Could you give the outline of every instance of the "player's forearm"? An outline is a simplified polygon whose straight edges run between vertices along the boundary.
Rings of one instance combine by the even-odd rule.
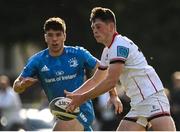
[[[93,80],[95,79],[88,79],[83,85],[73,92],[73,93],[80,94],[90,90],[95,86],[97,82],[95,81]]]
[[[74,92],[80,94],[88,91],[92,89],[94,89],[92,88],[99,84],[101,80],[105,79],[106,75],[107,75],[107,71],[105,70],[101,71],[103,70],[96,70],[95,74],[89,79],[77,90]]]
[[[13,87],[15,92],[20,93],[24,92],[25,90],[34,84],[38,81],[38,79],[30,77],[22,78],[24,77],[18,77],[15,81]]]
[[[117,82],[115,79],[109,78],[107,78],[105,79],[97,85],[97,86],[90,90],[84,93],[85,98],[87,99],[91,99],[95,98],[100,95],[106,92],[107,92],[113,88],[114,88]]]

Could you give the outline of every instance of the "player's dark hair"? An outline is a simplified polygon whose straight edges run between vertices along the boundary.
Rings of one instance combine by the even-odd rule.
[[[53,17],[51,18],[50,18],[47,20],[46,21],[43,28],[44,29],[44,33],[45,32],[51,29],[55,30],[59,30],[64,32],[65,34],[66,30],[66,25],[64,20],[58,17]]]
[[[92,9],[90,17],[90,21],[91,23],[95,21],[95,19],[99,19],[105,22],[113,22],[116,26],[116,21],[115,14],[110,9],[101,7],[96,7]]]

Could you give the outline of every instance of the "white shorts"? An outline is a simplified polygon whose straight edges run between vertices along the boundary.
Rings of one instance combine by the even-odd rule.
[[[126,115],[124,119],[127,120],[134,121],[143,126],[146,127],[149,121],[155,118],[162,116],[169,116],[170,114],[170,107],[168,99],[163,90],[159,91],[159,92],[152,95],[148,97],[144,100],[139,103],[138,103],[135,105],[131,106],[131,108],[127,115]]]

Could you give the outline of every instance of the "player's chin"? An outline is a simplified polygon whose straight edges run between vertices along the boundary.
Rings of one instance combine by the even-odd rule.
[[[54,52],[60,52],[62,48],[58,47],[53,47],[52,50]]]
[[[101,40],[96,38],[97,43],[102,43],[102,41]]]

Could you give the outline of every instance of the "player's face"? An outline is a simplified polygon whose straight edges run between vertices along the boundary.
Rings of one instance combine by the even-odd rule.
[[[106,23],[99,19],[97,19],[92,23],[91,27],[93,31],[94,36],[96,40],[98,43],[103,43],[104,44],[108,41],[106,40],[110,37],[108,37],[111,30],[110,28],[110,24]]]
[[[50,29],[50,30],[46,32],[45,36],[45,40],[48,46],[50,53],[54,54],[56,54],[54,55],[59,54],[63,51],[64,43],[66,39],[66,34],[62,31],[58,30],[54,30]]]
[[[5,91],[8,86],[8,83],[4,80],[0,80],[0,90]]]

